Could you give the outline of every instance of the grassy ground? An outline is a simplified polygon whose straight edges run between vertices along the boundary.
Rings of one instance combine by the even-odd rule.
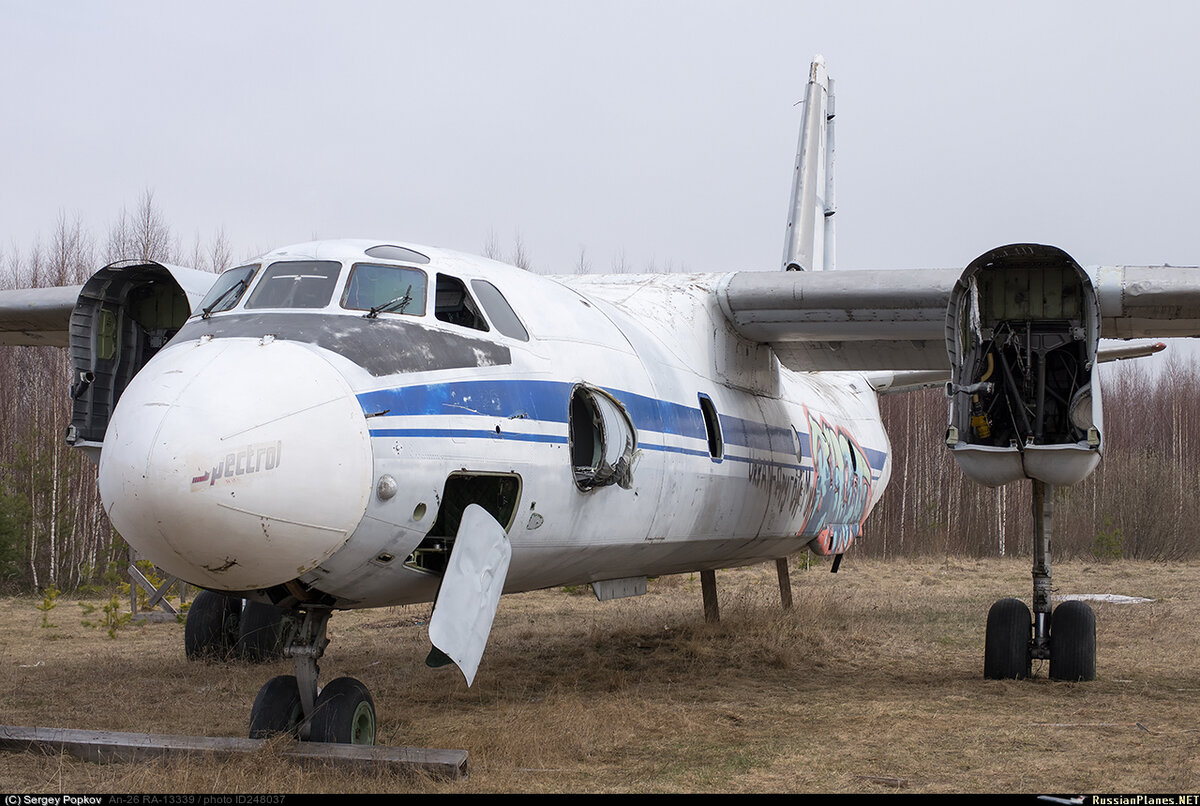
[[[504,598],[475,685],[469,690],[455,669],[426,669],[426,606],[337,614],[330,623],[331,646],[322,663],[322,679],[351,674],[367,683],[377,700],[380,743],[469,750],[471,779],[459,783],[292,767],[272,748],[232,762],[200,757],[163,764],[95,765],[56,755],[0,753],[0,779],[7,791],[292,792],[1196,792],[1200,778],[1200,564],[1059,563],[1054,574],[1061,594],[1110,593],[1150,597],[1148,604],[1093,603],[1098,617],[1098,681],[1082,684],[1052,682],[1039,664],[1030,682],[982,680],[983,625],[989,603],[1008,594],[1029,598],[1029,561],[849,561],[834,576],[825,565],[791,571],[795,608],[780,610],[774,565],[718,572],[722,621],[703,622],[699,576],[683,575],[652,580],[644,597],[605,603],[560,589]],[[187,663],[179,624],[126,625],[112,640],[104,630],[83,626],[76,599],[64,595],[44,628],[33,598],[0,598],[0,724],[244,737],[252,698],[266,678],[292,671],[286,661],[264,665]]]

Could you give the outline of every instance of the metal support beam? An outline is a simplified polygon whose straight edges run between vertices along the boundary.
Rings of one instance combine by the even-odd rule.
[[[1034,535],[1033,592],[1033,634],[1032,657],[1038,659],[1049,659],[1049,637],[1052,606],[1051,595],[1052,580],[1051,565],[1051,548],[1053,505],[1053,485],[1032,479]]]

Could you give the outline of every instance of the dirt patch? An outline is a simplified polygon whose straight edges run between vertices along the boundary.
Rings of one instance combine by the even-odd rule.
[[[468,689],[455,669],[426,669],[428,605],[336,614],[321,677],[355,676],[371,687],[378,707],[380,743],[469,750],[471,778],[458,784],[291,766],[269,747],[253,757],[220,762],[199,758],[165,764],[95,765],[56,755],[0,754],[0,776],[9,791],[289,792],[1183,792],[1200,790],[1200,564],[1060,563],[1054,569],[1059,595],[1113,594],[1153,599],[1145,603],[1090,601],[1098,617],[1098,680],[1087,684],[1053,683],[1039,664],[1030,682],[991,682],[982,680],[983,625],[989,603],[1005,595],[1029,596],[1028,560],[868,561],[851,559],[833,576],[825,565],[792,564],[793,610],[780,610],[774,564],[717,572],[723,621],[704,623],[698,574],[651,580],[647,596],[604,603],[562,588],[504,598],[475,685]],[[266,678],[290,672],[290,664],[189,663],[184,660],[182,624],[126,625],[113,640],[102,630],[83,626],[76,600],[67,595],[50,614],[47,628],[33,598],[0,598],[0,682],[4,724],[244,737],[252,698]]]

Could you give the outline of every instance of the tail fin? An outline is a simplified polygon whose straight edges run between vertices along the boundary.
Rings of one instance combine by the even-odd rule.
[[[833,156],[834,152],[833,124],[834,110],[833,81],[829,78],[822,56],[814,57],[805,94],[803,120],[800,133],[790,204],[783,259],[783,270],[833,270],[835,255]]]

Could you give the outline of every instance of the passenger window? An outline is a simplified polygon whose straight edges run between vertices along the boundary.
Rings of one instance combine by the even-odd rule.
[[[492,283],[477,279],[471,281],[471,286],[491,321],[499,332],[507,337],[523,341],[529,341],[528,333],[518,317],[500,291]]]
[[[426,308],[426,277],[423,271],[406,267],[367,264],[356,264],[351,271],[341,302],[343,308],[355,310],[396,313],[418,316],[424,315]]]
[[[716,460],[723,459],[724,447],[723,438],[719,418],[712,400],[708,396],[701,393],[699,397],[700,406],[704,421],[710,457]]]
[[[309,309],[326,307],[329,303],[342,265],[335,261],[297,261],[275,263],[266,269],[245,307],[249,309],[274,308],[300,308]]]
[[[435,317],[439,320],[465,327],[488,332],[488,325],[462,282],[456,278],[438,273],[435,295]]]

